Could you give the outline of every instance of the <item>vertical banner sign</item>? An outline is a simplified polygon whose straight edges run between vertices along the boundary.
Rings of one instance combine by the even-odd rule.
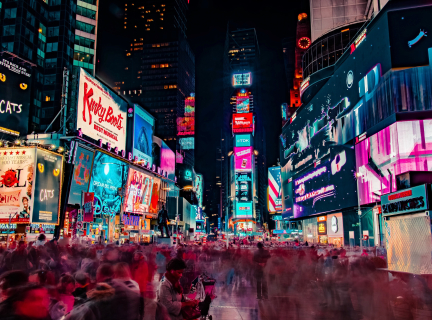
[[[140,105],[134,104],[134,126],[133,149],[133,154],[144,160],[152,166],[153,165],[152,152],[152,142],[154,121],[154,117],[152,116],[146,111],[139,106]]]
[[[36,149],[36,170],[34,192],[34,206],[31,218],[31,223],[37,223],[54,224],[58,225],[59,219],[61,187],[62,172],[63,156],[41,149]]]
[[[94,193],[89,192],[85,192],[87,193],[84,193],[83,215],[83,222],[92,222],[93,220],[93,209],[94,197]]]
[[[35,148],[21,148],[17,149],[0,149],[0,223],[9,223],[9,218],[12,217],[11,223],[29,223],[31,212],[33,208],[33,193],[35,153]]]
[[[268,172],[269,197],[268,202],[269,204],[268,209],[269,213],[282,212],[281,186],[281,167],[269,167]]]
[[[87,192],[89,184],[92,165],[94,155],[93,151],[84,148],[79,144],[76,149],[76,155],[73,163],[74,165],[73,174],[68,201],[68,204],[72,205],[77,204],[81,204],[81,198],[82,192]]]

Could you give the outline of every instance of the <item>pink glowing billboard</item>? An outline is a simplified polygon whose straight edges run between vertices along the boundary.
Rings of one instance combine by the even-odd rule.
[[[252,169],[252,158],[253,148],[251,147],[234,147],[235,165],[235,171],[239,172],[242,171],[251,171]]]
[[[356,160],[356,169],[359,175],[359,195],[361,204],[368,204],[380,201],[380,196],[384,194],[396,191],[396,175],[410,171],[432,171],[432,120],[416,120],[414,121],[405,121],[397,122],[362,141],[355,146]],[[390,190],[390,183],[392,183],[392,187]],[[393,178],[390,178],[390,171]]]

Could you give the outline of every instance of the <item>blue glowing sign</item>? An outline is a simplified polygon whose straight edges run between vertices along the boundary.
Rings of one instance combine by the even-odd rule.
[[[249,134],[237,134],[239,135],[235,135],[235,147],[247,147],[251,146],[251,135]]]

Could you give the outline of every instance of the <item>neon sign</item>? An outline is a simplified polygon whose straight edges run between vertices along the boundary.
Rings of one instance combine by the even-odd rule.
[[[427,32],[428,31],[420,30],[419,34],[412,40],[408,41],[408,47],[410,48],[415,44],[420,41],[423,37],[423,36],[427,36]]]
[[[366,37],[366,35],[367,29],[364,29],[351,45],[350,47],[351,51],[350,54],[352,54],[364,40]]]

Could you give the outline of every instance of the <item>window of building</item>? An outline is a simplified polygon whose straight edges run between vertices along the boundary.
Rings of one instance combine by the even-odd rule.
[[[2,44],[2,49],[6,51],[13,52],[14,44],[14,42],[5,42],[3,43]]]
[[[31,42],[33,42],[34,38],[34,33],[27,28],[25,28],[25,38]]]
[[[81,31],[93,34],[95,34],[95,26],[93,25],[88,24],[80,21],[76,21],[76,29],[80,30]]]
[[[59,21],[60,19],[60,11],[55,11],[53,12],[49,12],[49,20],[52,21]]]
[[[45,26],[41,23],[39,23],[39,26],[38,31],[41,35],[46,36],[46,31],[47,31]]]
[[[4,19],[12,19],[16,18],[17,8],[8,8],[10,9],[5,9],[4,14]]]
[[[92,10],[79,6],[77,6],[77,14],[78,14],[85,17],[95,20],[96,18],[96,12]],[[125,19],[127,19],[126,17]]]
[[[45,75],[44,80],[44,85],[54,85],[56,82],[56,75],[54,74],[52,75]]]
[[[74,52],[74,60],[86,63],[90,63],[93,64],[94,59],[94,55],[86,53],[78,52]]]
[[[49,0],[49,5],[52,6],[56,6],[61,5],[61,0]]]
[[[77,44],[77,45],[92,49],[94,49],[94,47],[95,41],[93,40],[82,37],[76,35],[75,38],[75,44]]]
[[[155,20],[152,19],[147,19],[147,22],[151,22]]]
[[[35,17],[28,11],[27,10],[26,16],[26,20],[31,26],[35,26]]]
[[[50,59],[46,59],[45,62],[45,67],[48,68],[56,68],[57,66],[57,58],[54,58]]]
[[[46,52],[53,52],[58,51],[58,42],[54,42],[56,43],[47,43],[47,47]]]
[[[15,25],[5,25],[3,28],[3,36],[6,36],[15,35]]]
[[[48,37],[60,36],[59,35],[59,28],[58,26],[56,27],[49,27],[48,30]]]

